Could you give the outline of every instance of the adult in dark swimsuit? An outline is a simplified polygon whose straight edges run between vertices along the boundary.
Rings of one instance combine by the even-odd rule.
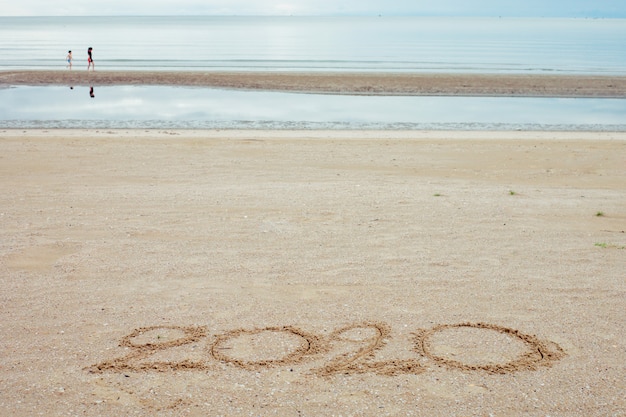
[[[91,67],[94,72],[95,70],[95,64],[92,57],[92,52],[93,48],[89,46],[88,51],[88,72],[90,68]]]

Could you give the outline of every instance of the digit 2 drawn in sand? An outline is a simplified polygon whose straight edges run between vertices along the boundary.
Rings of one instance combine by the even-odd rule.
[[[121,339],[119,346],[130,348],[131,352],[125,356],[101,363],[88,368],[92,372],[104,372],[154,370],[160,371],[173,370],[189,370],[193,369],[200,370],[209,368],[205,363],[186,360],[180,361],[161,361],[145,362],[144,360],[158,352],[200,341],[208,335],[205,327],[159,326],[137,328]],[[147,337],[145,342],[141,343],[137,339],[155,332],[159,333],[154,341]],[[161,337],[161,334],[178,334],[178,338],[167,340],[165,336]]]
[[[132,349],[127,355],[91,366],[87,370],[96,373],[128,371],[208,370],[215,369],[212,360],[250,370],[262,368],[298,364],[315,359],[325,362],[322,366],[314,367],[311,372],[322,377],[337,374],[358,374],[373,373],[381,375],[416,374],[423,373],[428,360],[440,366],[468,371],[482,371],[490,373],[509,373],[521,370],[535,370],[541,367],[548,367],[565,355],[563,350],[555,343],[542,341],[537,338],[506,327],[482,323],[443,324],[427,329],[419,329],[413,336],[413,350],[419,357],[415,359],[390,359],[383,361],[374,360],[376,353],[384,347],[391,336],[391,329],[387,324],[376,322],[364,322],[342,327],[325,337],[306,332],[296,327],[290,326],[232,330],[210,338],[205,327],[156,326],[139,328],[122,338],[119,346]],[[469,346],[463,346],[463,331],[480,332],[479,339],[491,338],[496,349],[502,344],[514,345],[511,356],[498,362],[489,359],[476,362],[464,361],[446,350],[458,351],[469,350]],[[159,354],[191,344],[196,344],[203,339],[208,339],[203,360],[178,359],[158,359]],[[484,347],[479,345],[476,349],[480,350]]]
[[[423,369],[418,360],[398,360],[376,361],[372,359],[376,352],[385,346],[386,340],[390,337],[391,329],[384,323],[367,322],[346,326],[335,331],[328,337],[329,343],[336,345],[344,345],[341,353],[332,359],[324,366],[314,371],[317,375],[326,376],[334,374],[352,374],[375,373],[380,375],[415,374],[422,373]]]

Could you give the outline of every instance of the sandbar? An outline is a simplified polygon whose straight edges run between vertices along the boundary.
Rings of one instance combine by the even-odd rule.
[[[21,85],[166,85],[297,92],[332,94],[385,95],[482,96],[537,97],[575,97],[626,98],[626,76],[614,75],[559,75],[537,74],[491,74],[393,73],[273,72],[165,71],[121,71],[99,70],[94,72],[49,70],[13,70],[0,72],[0,86]]]

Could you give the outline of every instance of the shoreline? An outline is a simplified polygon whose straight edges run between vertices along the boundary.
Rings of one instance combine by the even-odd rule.
[[[404,73],[354,73],[270,72],[152,71],[101,71],[91,72],[75,70],[10,70],[0,72],[0,87],[23,85],[37,86],[52,85],[95,85],[99,86],[122,85],[157,85],[296,92],[324,94],[376,95],[456,96],[554,97],[589,98],[626,98],[626,76],[574,75],[482,74]]]
[[[506,140],[557,140],[608,141],[626,141],[626,131],[538,131],[522,130],[518,131],[508,130],[368,130],[364,129],[344,130],[333,130],[321,129],[317,130],[271,129],[209,129],[129,128],[0,128],[0,137],[30,137],[34,138],[47,137],[80,138],[84,137],[101,138],[128,138],[167,137],[178,136],[186,138],[194,138],[217,139],[227,137],[234,140],[254,138],[259,139],[326,139],[330,138],[348,140],[357,138],[361,140],[415,140],[419,141],[452,139],[465,140],[497,141]]]

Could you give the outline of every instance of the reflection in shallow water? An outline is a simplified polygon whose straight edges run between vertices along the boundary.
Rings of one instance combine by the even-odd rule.
[[[625,131],[626,99],[579,99],[539,98],[379,96],[332,95],[151,86],[105,86],[97,88],[98,95],[96,99],[94,86],[86,87],[21,87],[0,89],[0,127],[32,128],[36,127],[63,128],[200,128],[323,129],[458,129],[469,130],[485,129],[572,130],[614,130]],[[88,87],[89,95],[82,93]]]

